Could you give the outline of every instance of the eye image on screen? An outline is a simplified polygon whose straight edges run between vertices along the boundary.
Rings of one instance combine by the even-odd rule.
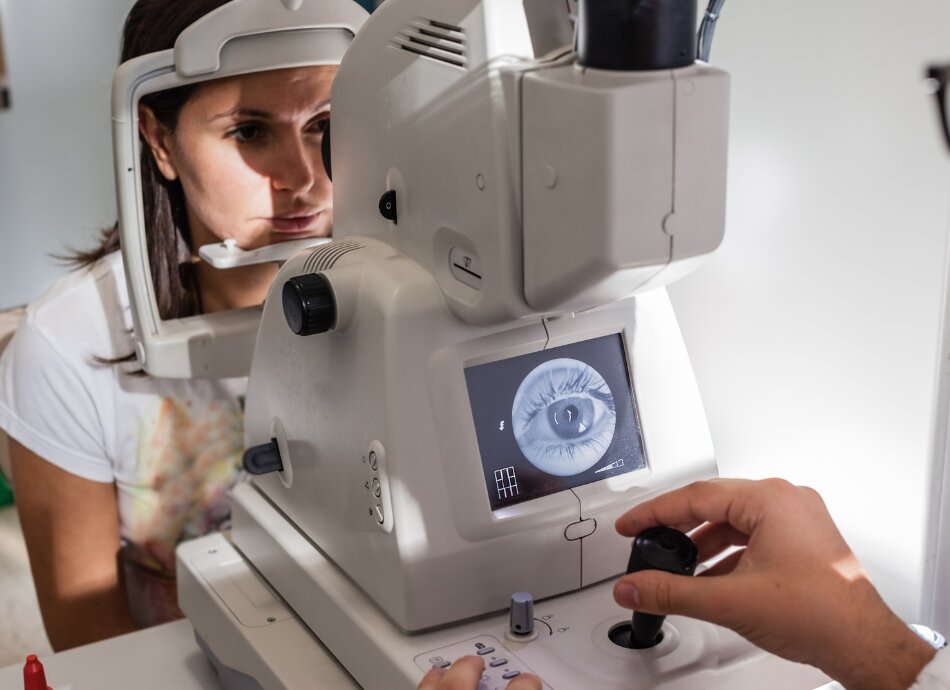
[[[636,403],[622,335],[615,334],[467,367],[465,374],[487,495],[493,511],[648,467]]]
[[[616,426],[616,412],[614,398],[606,381],[593,367],[576,359],[560,358],[545,362],[531,371],[520,384],[514,399],[511,415],[514,438],[526,459],[537,468],[549,474],[559,476],[573,476],[585,471],[597,463],[606,452],[613,438]]]

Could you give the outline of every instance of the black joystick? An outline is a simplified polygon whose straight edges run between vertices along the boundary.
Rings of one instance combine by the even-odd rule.
[[[627,568],[627,574],[647,569],[659,570],[679,575],[692,576],[697,563],[697,549],[688,536],[675,529],[661,526],[648,529],[642,532],[635,538]],[[634,649],[646,649],[658,644],[663,640],[661,628],[666,616],[635,612],[630,625],[625,624],[614,627],[609,634],[610,639],[617,645]]]

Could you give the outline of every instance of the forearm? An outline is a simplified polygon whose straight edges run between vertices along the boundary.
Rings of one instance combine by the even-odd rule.
[[[830,656],[825,670],[849,690],[906,690],[912,686],[922,670],[934,657],[936,650],[912,631],[905,623],[886,607],[872,587],[868,584],[853,600],[853,636],[843,642],[836,655]]]
[[[78,596],[49,598],[41,604],[41,611],[44,623],[51,645],[55,651],[61,651],[134,631],[137,627],[132,619],[124,592],[118,584],[114,586],[96,591],[90,591]]]
[[[17,490],[17,505],[40,607],[47,633],[54,649],[61,650],[135,630],[121,579],[117,556],[120,546],[119,522],[114,485],[82,479],[56,467],[12,440],[10,445],[14,480]]]

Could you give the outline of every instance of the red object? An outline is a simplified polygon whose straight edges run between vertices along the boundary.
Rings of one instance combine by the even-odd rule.
[[[38,659],[37,655],[32,654],[27,657],[23,672],[24,680],[24,690],[48,690],[48,688],[42,663]]]

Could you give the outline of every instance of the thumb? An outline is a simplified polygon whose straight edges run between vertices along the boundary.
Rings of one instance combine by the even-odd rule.
[[[733,595],[729,583],[723,583],[723,578],[676,575],[656,570],[645,570],[620,578],[614,587],[614,599],[623,607],[647,613],[665,615],[682,615],[722,625],[732,607]]]

